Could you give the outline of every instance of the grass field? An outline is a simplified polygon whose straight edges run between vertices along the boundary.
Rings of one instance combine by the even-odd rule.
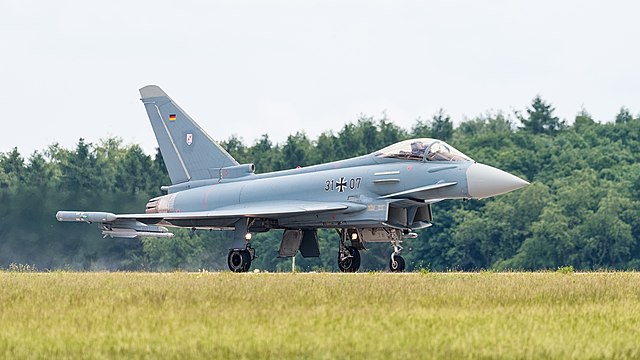
[[[576,358],[640,358],[640,273],[444,273],[285,274],[179,273],[22,273],[0,272],[0,357],[7,359],[34,358],[315,358],[340,359],[414,358]]]

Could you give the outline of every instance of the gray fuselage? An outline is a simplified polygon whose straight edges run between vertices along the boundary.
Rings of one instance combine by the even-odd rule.
[[[263,174],[253,174],[231,179],[222,178],[215,181],[201,182],[199,187],[187,189],[169,194],[160,212],[194,212],[243,208],[244,204],[268,203],[292,201],[344,202],[364,205],[360,211],[339,214],[333,213],[313,214],[279,218],[277,223],[271,222],[269,227],[276,228],[337,227],[376,227],[389,224],[389,206],[400,209],[426,206],[431,203],[444,199],[469,198],[466,172],[474,161],[420,161],[383,158],[371,154],[350,159],[324,164]],[[174,221],[167,224],[177,226],[191,226],[199,228],[221,228],[232,227],[237,218],[230,219]],[[454,185],[385,198],[389,195],[440,183],[455,183]],[[397,224],[403,228],[410,228],[411,223]],[[423,228],[427,223],[415,223]]]

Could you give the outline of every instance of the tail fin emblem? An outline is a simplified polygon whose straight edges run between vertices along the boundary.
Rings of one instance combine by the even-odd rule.
[[[186,136],[186,142],[188,146],[192,145],[193,141],[193,134],[189,133]]]

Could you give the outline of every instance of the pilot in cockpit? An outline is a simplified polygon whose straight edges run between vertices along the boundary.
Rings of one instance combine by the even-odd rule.
[[[423,143],[422,141],[416,141],[412,143],[411,144],[411,154],[412,156],[421,157],[423,156],[426,149],[426,147]]]

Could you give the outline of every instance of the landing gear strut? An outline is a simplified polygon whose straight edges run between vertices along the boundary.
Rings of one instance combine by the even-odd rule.
[[[234,224],[235,226],[233,248],[229,250],[228,259],[228,267],[233,272],[247,272],[251,265],[252,260],[255,259],[255,249],[251,247],[250,241],[252,237],[250,232],[248,232],[249,226],[254,220],[252,219],[244,218],[239,220]]]
[[[361,260],[360,253],[358,249],[352,246],[348,246],[347,239],[349,233],[345,230],[340,231],[341,239],[340,246],[338,254],[338,266],[341,272],[357,272],[360,266]]]

